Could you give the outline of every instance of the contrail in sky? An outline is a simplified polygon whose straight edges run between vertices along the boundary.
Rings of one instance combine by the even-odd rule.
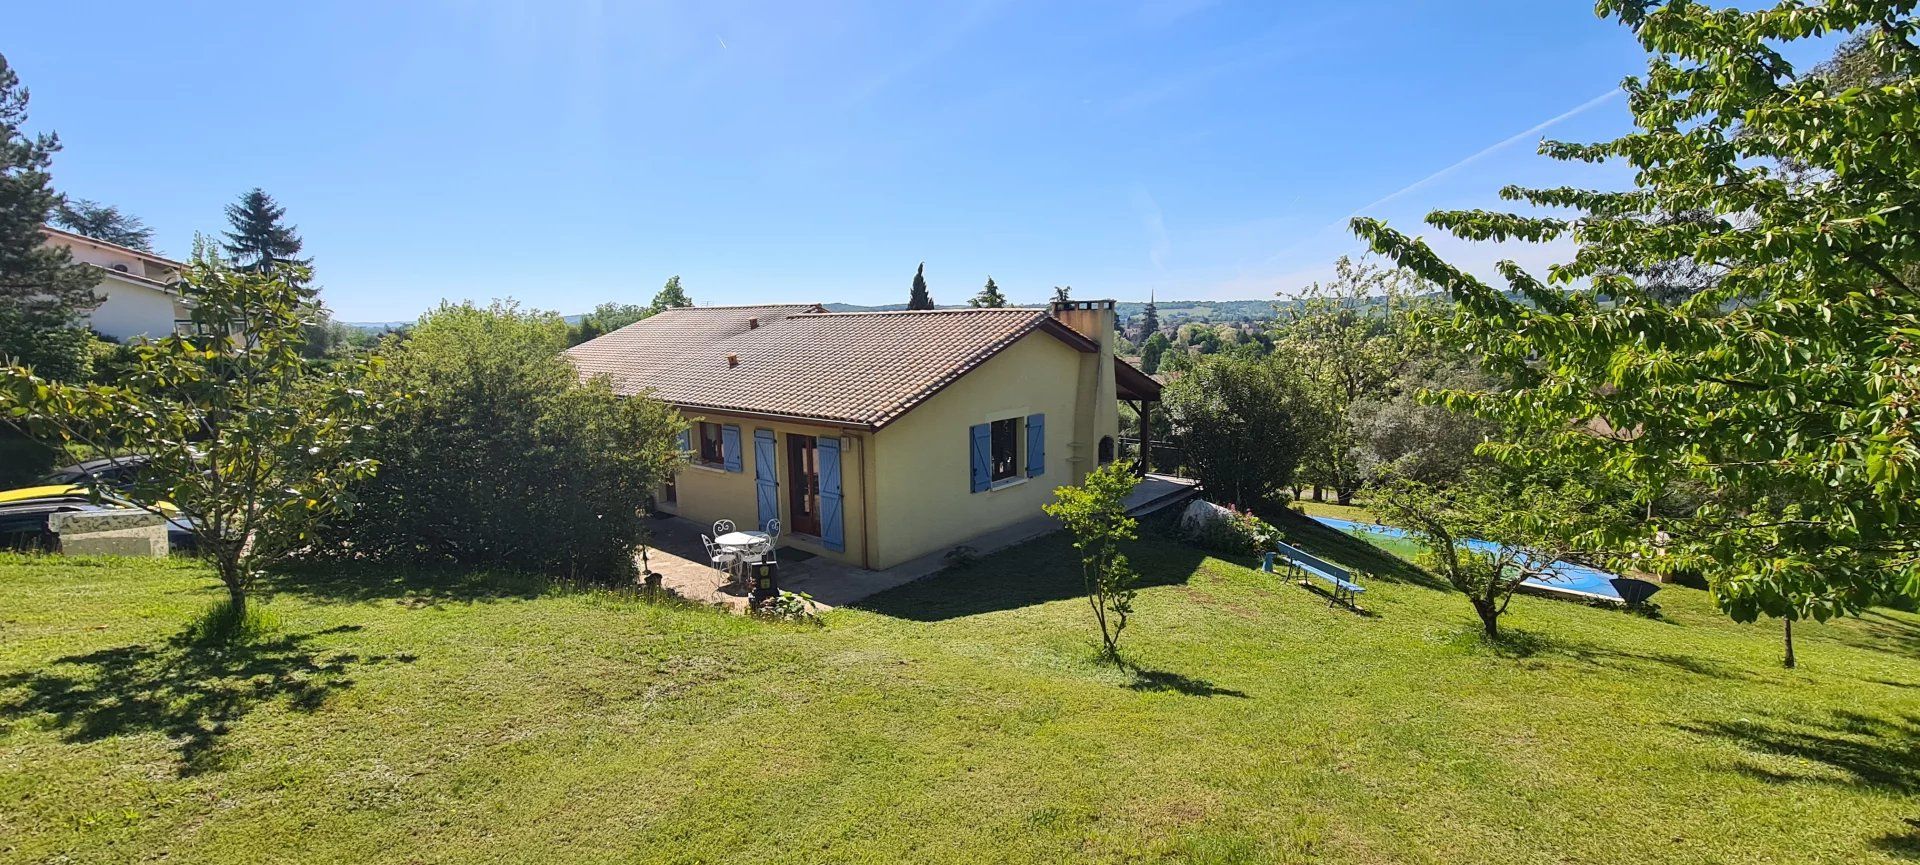
[[[1388,195],[1361,207],[1338,224],[1343,224],[1354,217],[1437,182],[1467,166],[1524,139],[1531,137],[1557,124],[1586,112],[1614,98],[1624,91],[1614,88],[1589,100],[1574,108],[1487,147]]]

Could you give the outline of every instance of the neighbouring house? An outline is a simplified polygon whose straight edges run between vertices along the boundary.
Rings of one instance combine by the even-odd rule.
[[[94,266],[101,279],[94,291],[101,301],[88,315],[87,327],[103,336],[122,342],[138,337],[161,338],[189,328],[192,303],[174,285],[183,267],[181,263],[147,252],[114,244],[44,225],[42,231],[48,244],[66,248],[75,261]]]
[[[952,548],[985,533],[1039,516],[1057,486],[1079,482],[1097,465],[1115,459],[1119,400],[1158,401],[1159,384],[1113,355],[1113,300],[1059,302],[1049,309],[969,309],[831,314],[818,305],[674,308],[568,350],[582,376],[607,376],[622,395],[649,394],[677,407],[691,424],[682,442],[690,461],[656,497],[660,509],[703,523],[730,518],[743,528],[777,518],[783,523],[783,544],[866,568],[881,569]]]

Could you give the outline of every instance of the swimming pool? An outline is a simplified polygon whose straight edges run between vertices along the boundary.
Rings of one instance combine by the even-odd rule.
[[[1560,561],[1549,568],[1552,578],[1529,578],[1525,584],[1549,590],[1585,593],[1618,600],[1620,596],[1610,582],[1616,575],[1591,567]],[[1326,517],[1313,517],[1316,521],[1335,529],[1354,534],[1370,533],[1392,538],[1406,538],[1410,533],[1394,527]],[[1470,549],[1489,552],[1498,550],[1499,546],[1491,542],[1470,539],[1462,543]]]

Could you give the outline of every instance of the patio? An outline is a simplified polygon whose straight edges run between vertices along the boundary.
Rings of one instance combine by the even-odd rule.
[[[785,549],[778,554],[780,588],[809,595],[825,610],[851,605],[875,594],[928,576],[948,566],[945,550],[883,570],[870,570]],[[662,586],[683,597],[744,612],[747,607],[747,584],[709,566],[700,536],[711,528],[679,517],[664,516],[651,522],[652,541],[647,553],[647,565],[662,577]],[[1129,513],[1140,516],[1184,501],[1199,491],[1195,480],[1150,473],[1127,500]],[[1059,530],[1058,522],[1043,515],[979,535],[967,544],[980,556]]]

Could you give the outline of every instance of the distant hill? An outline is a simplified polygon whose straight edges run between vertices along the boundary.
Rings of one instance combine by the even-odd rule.
[[[1271,320],[1276,318],[1276,300],[1229,300],[1157,301],[1158,312],[1161,322],[1169,325],[1194,321],[1218,323]],[[822,304],[830,312],[877,312],[906,310],[906,304],[860,305],[835,302]],[[414,324],[413,320],[375,322],[342,322],[345,326],[370,331],[384,331],[408,327]],[[1116,304],[1116,315],[1121,322],[1128,322],[1144,313],[1145,302],[1121,301]],[[563,317],[571,325],[577,325],[585,314],[574,314]],[[938,309],[956,309],[967,308],[965,304],[939,305]]]
[[[1276,300],[1182,301],[1171,300],[1157,302],[1158,314],[1163,322],[1186,321],[1230,322],[1244,320],[1270,320],[1276,317]],[[867,306],[841,303],[822,304],[831,312],[897,311],[906,309],[905,303]],[[1145,302],[1121,301],[1116,304],[1116,316],[1124,322],[1144,313]],[[941,305],[940,309],[965,308],[965,305]]]

